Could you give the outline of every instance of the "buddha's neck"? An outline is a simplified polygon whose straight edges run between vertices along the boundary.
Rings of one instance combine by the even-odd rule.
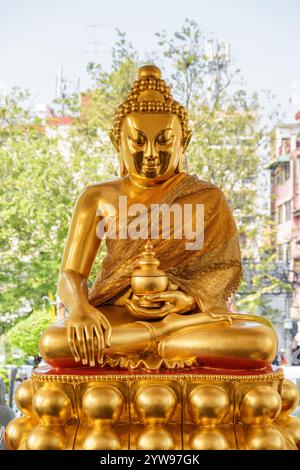
[[[141,192],[152,189],[156,189],[162,184],[174,176],[175,176],[175,172],[174,174],[170,176],[165,180],[153,184],[145,185],[147,184],[142,184],[139,182],[138,182],[129,175],[127,175],[128,180],[131,185],[136,189],[140,190],[140,192]]]
[[[129,176],[129,180],[132,185],[136,188],[140,189],[141,191],[150,189],[154,189],[157,185],[143,185],[137,182]]]

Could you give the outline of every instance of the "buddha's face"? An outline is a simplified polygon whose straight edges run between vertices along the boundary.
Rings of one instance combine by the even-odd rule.
[[[183,148],[182,129],[180,120],[175,114],[167,113],[140,113],[136,112],[128,115],[123,122],[121,133],[120,146],[119,152],[130,178],[135,182],[144,186],[149,186],[157,184],[167,179],[173,175],[178,165],[179,160],[182,156]]]

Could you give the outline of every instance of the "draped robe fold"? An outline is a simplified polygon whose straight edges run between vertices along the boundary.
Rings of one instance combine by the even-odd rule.
[[[147,190],[135,201],[130,204],[137,203],[143,204],[148,209],[143,218],[139,218],[141,225],[146,224],[150,232],[150,212],[152,204],[181,204],[204,204],[204,236],[203,245],[197,250],[186,250],[186,238],[174,239],[171,226],[171,239],[164,239],[161,229],[157,239],[150,239],[156,255],[160,261],[162,269],[168,274],[170,281],[178,286],[182,291],[193,295],[201,311],[213,311],[220,308],[226,308],[226,301],[238,286],[242,272],[237,229],[231,211],[221,190],[212,184],[198,179],[197,175],[189,175],[185,173],[179,173],[160,185],[158,191]],[[130,277],[137,265],[137,261],[145,245],[146,239],[117,239],[106,238],[106,256],[102,264],[102,268],[89,292],[89,302],[96,307],[106,304],[115,304],[122,305],[122,297],[130,292]],[[118,219],[122,219],[122,214],[118,214]]]

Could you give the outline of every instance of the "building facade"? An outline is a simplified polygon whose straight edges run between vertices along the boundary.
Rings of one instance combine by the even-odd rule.
[[[293,338],[300,329],[300,117],[298,112],[295,122],[290,124],[278,124],[274,130],[274,142],[271,161],[268,167],[271,175],[271,212],[275,229],[274,240],[277,256],[277,270],[292,287],[292,294],[283,294],[277,300],[277,304],[281,303],[281,309],[277,308],[284,317],[281,322],[286,345],[291,344]]]

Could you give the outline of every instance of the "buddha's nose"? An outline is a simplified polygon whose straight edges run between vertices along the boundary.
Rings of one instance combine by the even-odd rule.
[[[154,162],[157,158],[157,156],[153,155],[144,155],[144,159],[145,159],[147,163],[153,163],[151,162],[155,163]]]
[[[150,162],[154,160],[158,157],[158,154],[155,148],[154,142],[148,142],[144,154],[144,158],[148,161]]]

